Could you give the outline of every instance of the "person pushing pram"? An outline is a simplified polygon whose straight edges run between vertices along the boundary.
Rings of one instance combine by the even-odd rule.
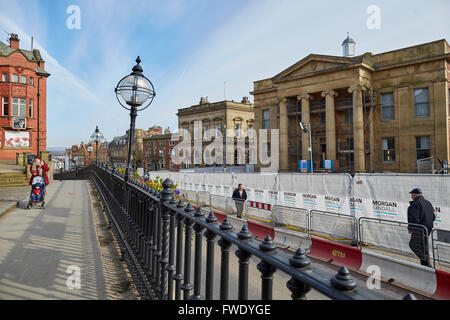
[[[29,202],[27,206],[27,208],[29,208],[36,204],[40,203],[42,208],[46,207],[45,206],[45,183],[44,179],[40,176],[37,176],[33,178],[32,183],[32,187],[31,189]]]

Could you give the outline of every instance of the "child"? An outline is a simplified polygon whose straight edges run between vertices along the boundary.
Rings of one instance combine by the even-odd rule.
[[[33,202],[37,202],[40,201],[41,195],[41,188],[38,186],[36,186],[33,191],[32,194],[32,200]]]

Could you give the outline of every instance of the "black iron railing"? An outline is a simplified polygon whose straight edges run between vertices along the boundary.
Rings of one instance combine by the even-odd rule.
[[[233,227],[227,218],[219,225],[213,212],[207,214],[199,207],[196,211],[191,205],[176,201],[171,190],[173,183],[168,179],[163,182],[164,189],[158,192],[131,178],[125,183],[124,176],[101,164],[93,164],[77,173],[77,179],[91,179],[97,189],[105,211],[118,241],[122,255],[127,263],[141,297],[149,299],[174,300],[229,299],[230,285],[230,251],[234,246],[239,266],[237,291],[239,300],[248,300],[249,270],[249,261],[252,256],[260,260],[257,267],[261,275],[261,299],[272,300],[274,272],[283,272],[291,278],[286,284],[286,290],[290,290],[292,299],[297,300],[306,299],[306,294],[313,289],[332,299],[351,300],[388,299],[386,295],[362,287],[358,287],[346,267],[341,267],[337,274],[333,275],[314,268],[303,250],[299,249],[291,256],[278,249],[268,235],[263,242],[255,240],[245,224],[239,232],[234,231]],[[206,259],[206,269],[204,287],[202,287],[202,259]],[[215,284],[213,275],[216,269],[220,269],[220,282]],[[220,248],[220,261],[214,261],[214,254],[218,244]],[[214,296],[214,288],[218,284],[220,291],[219,297]],[[203,237],[206,237],[206,257],[203,252]],[[192,262],[194,278],[191,280]],[[69,172],[68,179],[73,178],[73,174]],[[65,180],[65,173],[60,176]],[[407,299],[414,298],[408,294]]]

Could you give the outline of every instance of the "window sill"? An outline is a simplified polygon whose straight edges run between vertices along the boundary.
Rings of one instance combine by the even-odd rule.
[[[4,146],[0,148],[2,149],[0,150],[32,150],[32,148],[30,147],[12,147]]]

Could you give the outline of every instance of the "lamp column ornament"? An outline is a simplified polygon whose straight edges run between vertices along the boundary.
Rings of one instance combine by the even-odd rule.
[[[116,97],[119,103],[126,109],[130,111],[130,129],[129,133],[128,156],[125,178],[125,182],[128,181],[132,171],[131,163],[132,151],[133,153],[134,138],[135,124],[138,111],[141,111],[147,108],[152,103],[155,96],[155,92],[154,87],[150,80],[145,77],[143,73],[143,69],[140,65],[141,60],[139,55],[136,60],[137,64],[133,68],[131,74],[121,79],[115,89]],[[122,99],[128,107],[121,102]]]
[[[103,143],[105,139],[104,138],[103,134],[99,131],[98,126],[96,126],[95,132],[91,134],[90,138],[91,142],[95,142],[96,144],[96,162],[98,162],[98,146],[99,142],[101,142]]]

